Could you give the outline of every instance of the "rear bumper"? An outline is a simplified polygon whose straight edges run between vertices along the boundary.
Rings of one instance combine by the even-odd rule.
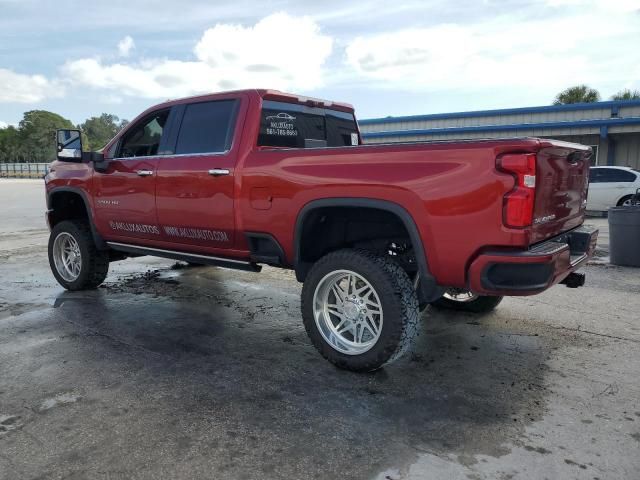
[[[473,261],[468,270],[469,289],[478,294],[520,296],[537,294],[562,281],[586,262],[594,254],[599,230],[593,227],[581,226],[571,231],[536,245],[527,251],[515,250],[495,250],[483,252]]]

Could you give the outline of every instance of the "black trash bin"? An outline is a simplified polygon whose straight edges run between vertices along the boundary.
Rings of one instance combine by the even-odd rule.
[[[616,265],[640,267],[640,206],[625,206],[610,208],[608,213],[609,233],[610,255],[610,263]]]

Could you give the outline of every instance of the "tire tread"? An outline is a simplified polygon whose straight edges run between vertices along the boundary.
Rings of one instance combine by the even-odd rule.
[[[54,263],[51,257],[51,245],[49,246],[50,265],[58,282],[66,289],[71,291],[95,289],[103,283],[108,273],[109,265],[109,257],[108,252],[98,250],[94,242],[90,227],[86,221],[76,220],[66,220],[57,224],[52,230],[50,244],[52,243],[55,235],[62,231],[66,231],[80,237],[75,239],[86,248],[88,254],[87,258],[83,258],[83,269],[85,265],[89,268],[85,275],[82,271],[79,278],[72,282],[68,282],[59,277],[56,272]],[[73,232],[74,228],[78,232]]]
[[[386,348],[379,352],[376,356],[365,361],[357,361],[336,351],[326,343],[317,330],[313,316],[305,315],[308,306],[306,302],[312,302],[316,284],[306,281],[303,286],[302,299],[302,308],[304,324],[311,341],[324,358],[339,367],[350,371],[368,372],[376,370],[395,361],[408,351],[418,333],[419,319],[418,301],[411,281],[408,275],[397,263],[390,259],[366,250],[344,249],[329,253],[316,262],[309,273],[306,279],[312,278],[315,272],[335,263],[336,270],[341,265],[360,264],[364,262],[370,262],[380,269],[390,283],[392,290],[392,295],[396,297],[401,312],[397,321],[401,322],[399,332],[388,340]],[[371,351],[363,353],[365,357]]]

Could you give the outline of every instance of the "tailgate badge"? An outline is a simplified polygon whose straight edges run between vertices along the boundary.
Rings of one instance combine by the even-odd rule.
[[[535,218],[533,223],[537,225],[539,224],[546,223],[550,221],[555,220],[556,216],[557,215],[553,214],[551,215]]]

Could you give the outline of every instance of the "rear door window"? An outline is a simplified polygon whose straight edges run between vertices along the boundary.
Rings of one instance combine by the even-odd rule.
[[[607,183],[630,182],[634,182],[637,176],[632,172],[624,170],[609,168],[611,169],[603,169],[603,178],[599,181]]]
[[[624,170],[614,170],[613,179],[612,181],[617,182],[635,182],[636,178],[636,176],[633,172]]]
[[[263,104],[261,116],[260,132],[258,138],[258,146],[298,148],[331,147],[358,145],[359,141],[356,122],[353,114],[334,110],[266,100]]]
[[[175,154],[221,153],[230,149],[233,136],[237,106],[237,100],[222,100],[190,104],[186,105],[176,143]]]

